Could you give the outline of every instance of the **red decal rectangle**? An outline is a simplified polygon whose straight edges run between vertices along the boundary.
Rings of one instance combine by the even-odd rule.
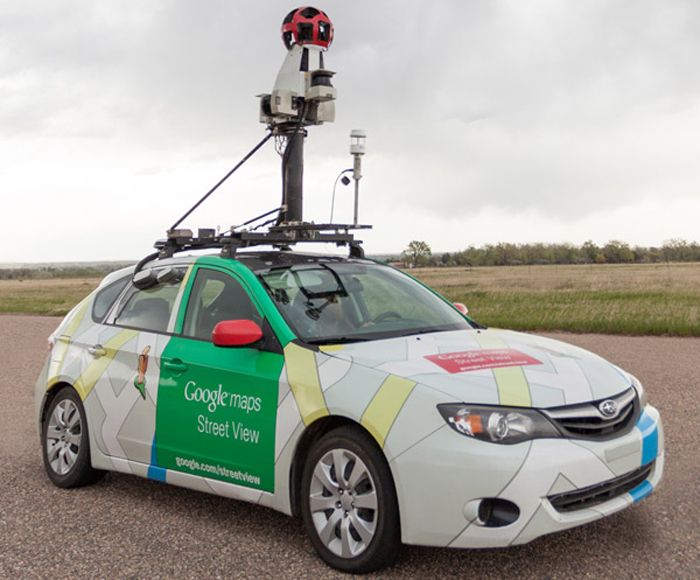
[[[543,364],[542,362],[524,353],[514,349],[484,349],[425,356],[425,358],[439,366],[450,373],[455,373],[485,369]]]

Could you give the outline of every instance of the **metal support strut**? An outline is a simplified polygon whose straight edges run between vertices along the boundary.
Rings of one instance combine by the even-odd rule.
[[[280,215],[280,223],[299,223],[303,221],[303,187],[304,141],[306,132],[300,123],[277,130],[288,140],[282,159],[283,204],[286,208]]]

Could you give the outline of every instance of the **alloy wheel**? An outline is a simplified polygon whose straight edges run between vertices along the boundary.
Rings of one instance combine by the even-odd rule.
[[[366,550],[375,535],[379,512],[376,489],[372,476],[364,462],[354,453],[346,449],[331,449],[320,458],[314,469],[309,488],[309,508],[315,529],[324,545],[333,553],[343,558],[353,558]]]
[[[48,462],[54,472],[60,475],[65,475],[70,472],[77,460],[82,440],[82,423],[80,413],[75,403],[69,399],[64,399],[56,405],[49,419],[45,440]]]

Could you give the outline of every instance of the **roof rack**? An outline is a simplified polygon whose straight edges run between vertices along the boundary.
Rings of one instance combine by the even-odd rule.
[[[264,245],[270,245],[279,249],[287,249],[298,243],[334,243],[338,246],[349,246],[349,256],[355,258],[365,258],[361,240],[356,240],[351,230],[362,230],[371,229],[371,225],[298,223],[271,226],[267,232],[245,231],[233,231],[218,235],[215,229],[199,228],[196,237],[190,229],[181,229],[169,230],[167,238],[156,241],[154,245],[157,251],[146,256],[137,264],[134,273],[138,272],[148,263],[154,260],[170,258],[177,253],[188,251],[221,248],[221,256],[234,258],[238,249]]]

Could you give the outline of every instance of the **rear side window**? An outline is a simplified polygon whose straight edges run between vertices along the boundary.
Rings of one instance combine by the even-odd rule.
[[[163,333],[167,331],[168,325],[181,283],[181,278],[171,283],[163,283],[141,290],[134,288],[126,300],[113,324],[154,332]]]
[[[92,320],[101,324],[119,295],[126,286],[129,280],[129,276],[126,276],[108,285],[98,292],[93,303],[92,314]]]

